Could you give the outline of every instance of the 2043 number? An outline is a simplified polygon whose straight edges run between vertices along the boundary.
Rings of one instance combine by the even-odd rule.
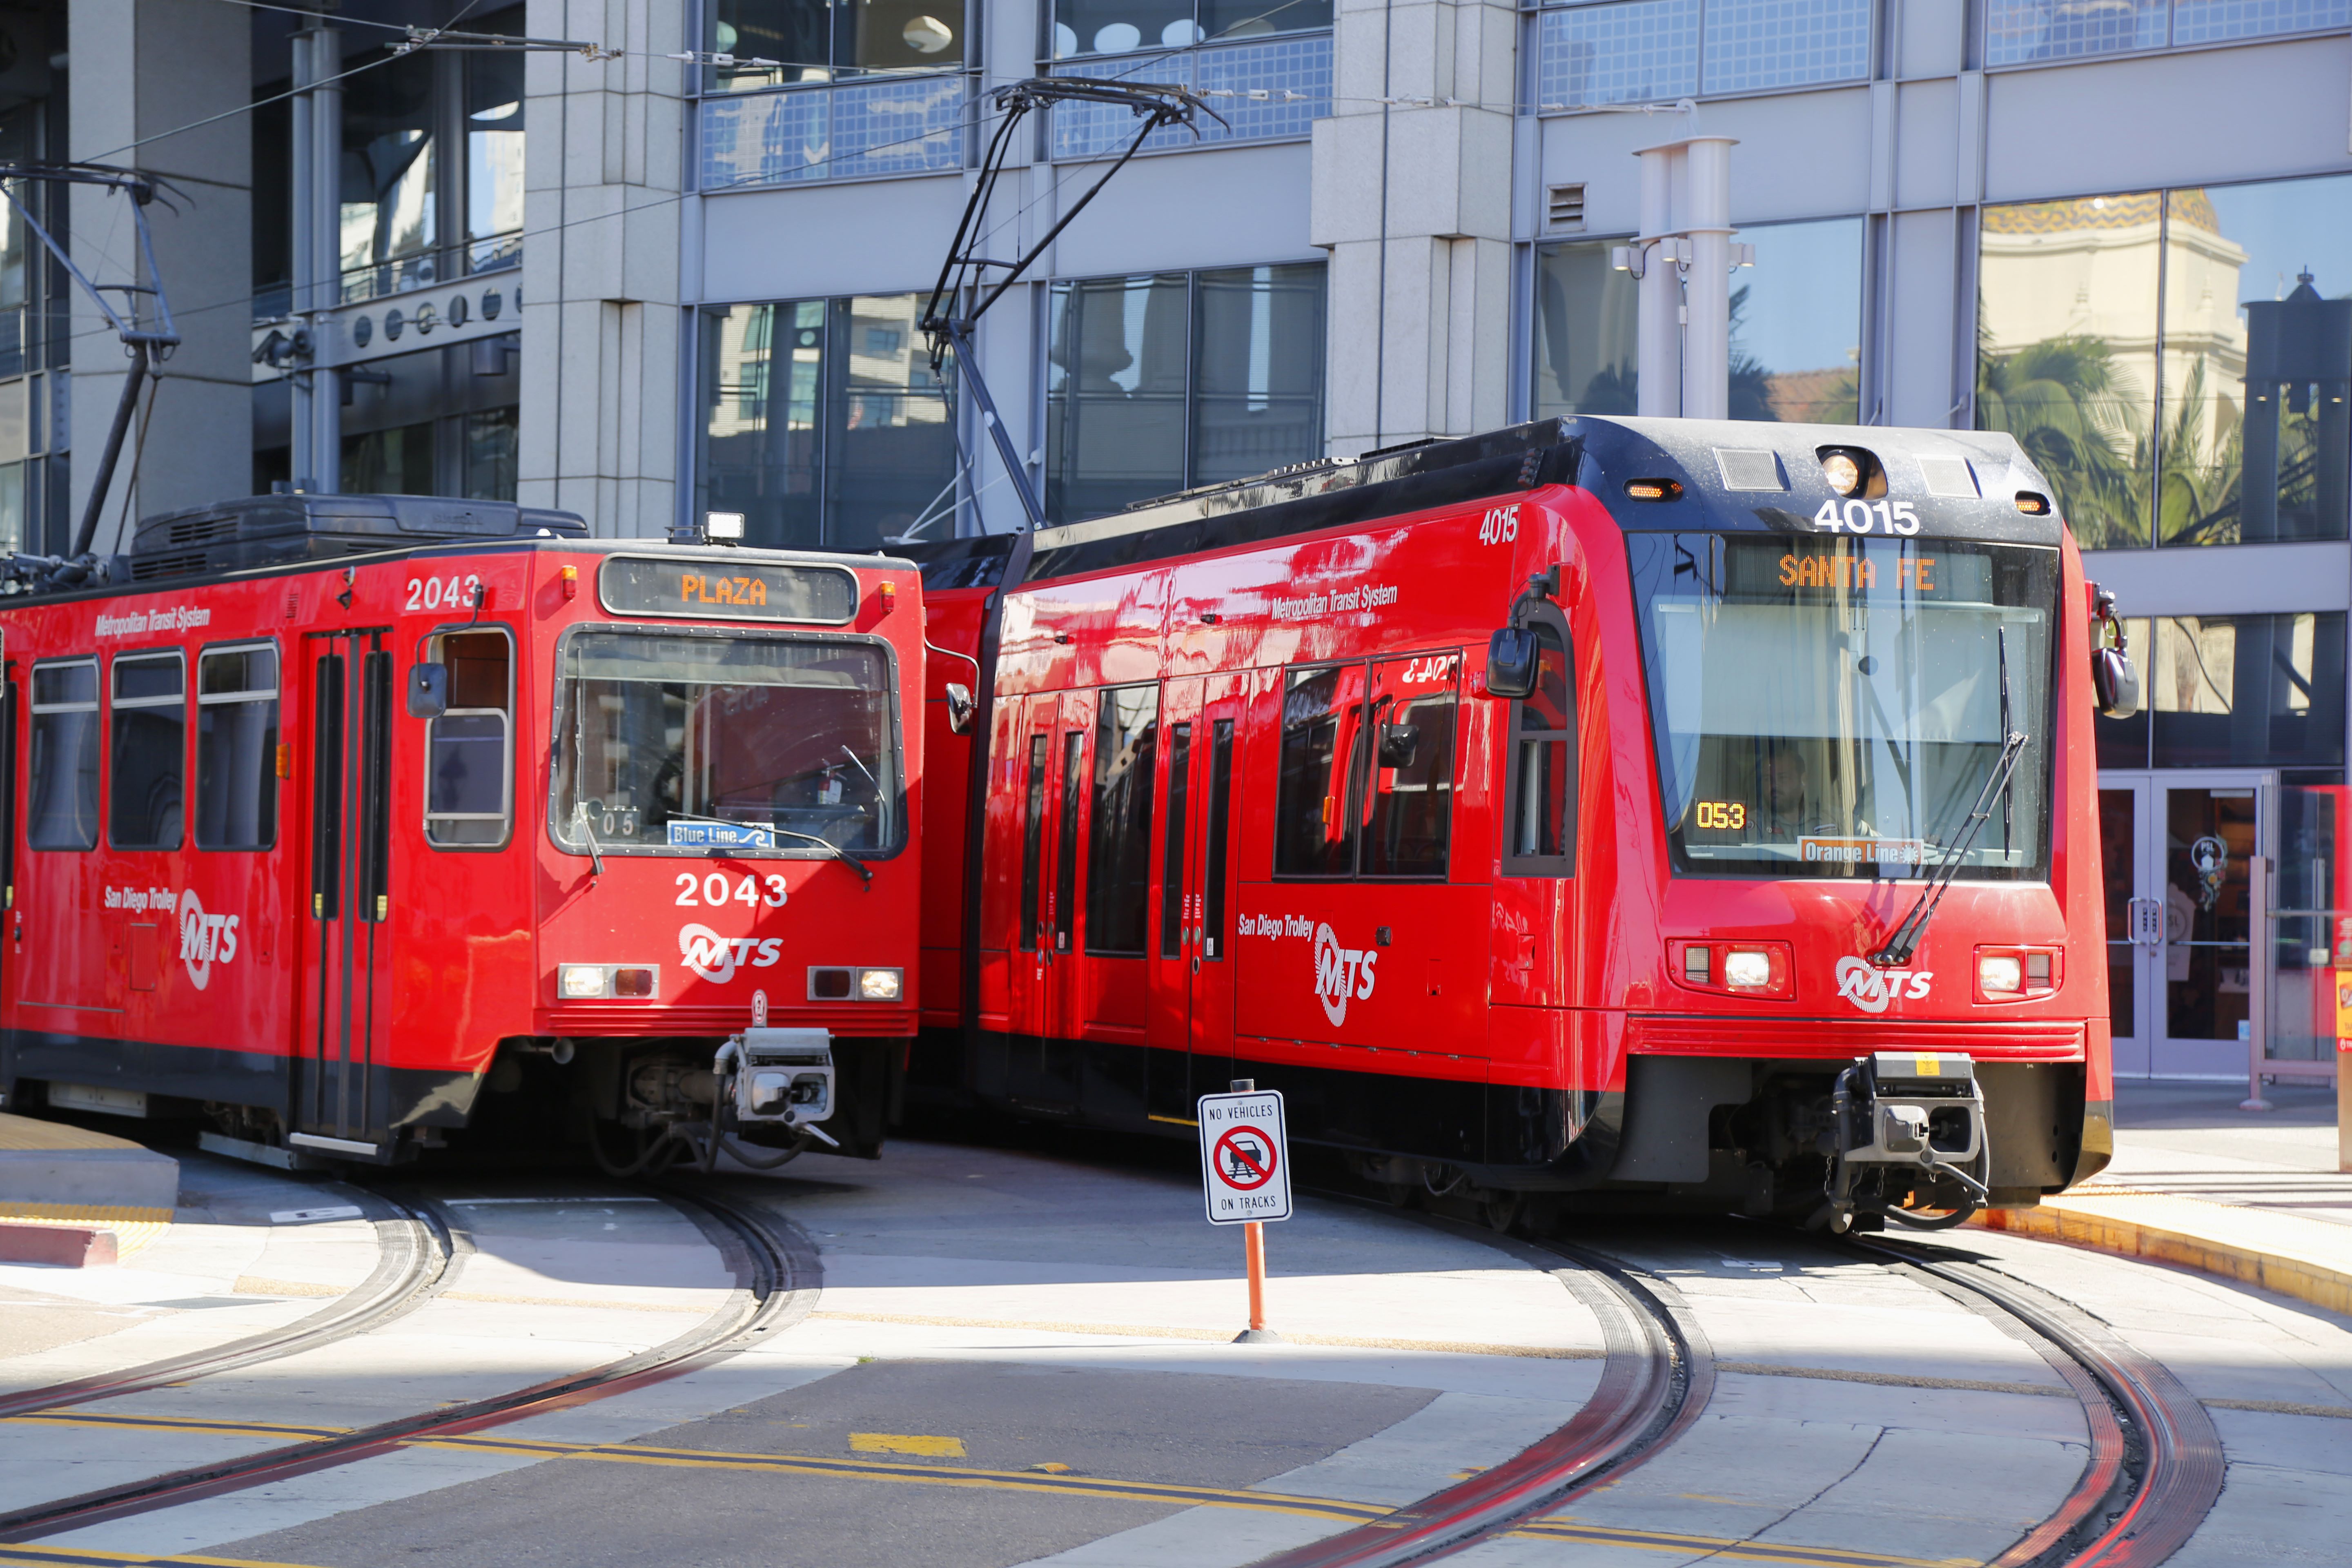
[[[1910,536],[1917,533],[1921,523],[1913,503],[1906,500],[1868,500],[1854,499],[1841,502],[1834,498],[1823,502],[1812,519],[1818,530],[1868,534],[1874,531],[1896,536]]]
[[[453,574],[446,578],[430,577],[408,580],[404,611],[433,610],[446,607],[473,609],[481,587],[481,578],[476,573],[462,575]]]
[[[736,884],[724,873],[713,872],[700,876],[689,871],[675,874],[678,892],[674,901],[679,907],[721,907],[733,901],[751,907],[783,908],[787,901],[787,889],[784,876],[773,873],[762,879],[746,875]]]

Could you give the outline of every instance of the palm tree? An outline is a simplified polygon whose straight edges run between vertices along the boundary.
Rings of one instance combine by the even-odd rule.
[[[2208,428],[2205,386],[2208,361],[2201,353],[2192,362],[2179,406],[2163,437],[2163,468],[2157,493],[2158,537],[2164,543],[2200,544],[2240,542],[2243,428],[2236,419],[2214,437],[2211,456],[2205,454]]]
[[[2084,547],[2148,543],[2147,476],[2153,465],[2145,416],[2114,365],[2112,348],[2104,339],[2069,334],[2046,339],[2001,355],[1980,335],[1977,395],[1977,426],[2010,432],[2055,488],[2060,510]]]

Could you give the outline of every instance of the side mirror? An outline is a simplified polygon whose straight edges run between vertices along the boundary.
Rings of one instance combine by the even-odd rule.
[[[1507,700],[1523,700],[1532,695],[1535,689],[1539,657],[1538,640],[1532,631],[1520,627],[1507,627],[1495,632],[1490,640],[1485,688],[1492,697]]]
[[[2092,680],[2096,709],[2100,715],[2113,719],[2131,718],[2139,710],[2141,700],[2140,678],[2127,656],[2120,647],[2099,647],[2092,652]]]
[[[1378,732],[1378,765],[1384,769],[1410,769],[1414,766],[1418,752],[1419,732],[1417,725],[1408,723],[1381,723]]]
[[[430,719],[443,715],[448,707],[448,669],[444,664],[419,661],[412,667],[407,687],[406,710],[413,717]]]
[[[952,733],[961,735],[970,730],[976,710],[976,702],[969,688],[960,683],[950,682],[945,685],[944,690],[948,710],[950,729]]]

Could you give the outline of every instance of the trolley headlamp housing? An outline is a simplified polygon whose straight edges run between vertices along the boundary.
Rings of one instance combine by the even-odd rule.
[[[559,998],[565,1001],[613,999],[650,1000],[658,997],[658,965],[640,964],[562,963],[558,966],[557,989]]]

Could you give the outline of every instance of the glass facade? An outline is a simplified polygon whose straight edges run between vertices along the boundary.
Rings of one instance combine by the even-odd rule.
[[[699,183],[702,189],[959,170],[965,163],[966,80],[959,75],[856,83],[838,87],[706,100],[699,109]]]
[[[1874,8],[1869,0],[1622,0],[1616,4],[1566,4],[1546,8],[1537,19],[1535,77],[1539,112],[1553,112],[1622,103],[1664,101],[1689,96],[1733,94],[1868,78]]]
[[[868,550],[923,530],[937,537],[952,534],[960,471],[950,390],[934,376],[919,323],[921,296],[891,295],[742,305],[703,311],[700,319],[697,510],[740,511],[746,516],[746,543],[770,547]]]
[[[1242,478],[1321,455],[1325,331],[1325,265],[1315,262],[1054,283],[1048,357],[1045,510],[1055,521],[1076,521],[1196,485]]]
[[[2210,44],[2352,26],[2352,0],[1987,0],[1984,63],[2000,66],[2126,51]]]
[[[1125,60],[1084,59],[1055,68],[1055,74],[1183,86],[1203,95],[1218,118],[1199,115],[1197,130],[1167,126],[1146,136],[1143,152],[1238,142],[1303,138],[1311,134],[1312,121],[1329,114],[1333,89],[1333,39],[1326,31]],[[1072,103],[1052,110],[1051,155],[1057,159],[1087,158],[1124,150],[1135,136],[1136,116],[1122,105]]]
[[[2345,539],[2348,523],[2347,395],[2352,395],[2352,176],[2330,177],[1990,206],[1981,214],[1977,425],[2013,433],[2057,489],[2062,509],[2085,547]]]
[[[2144,710],[2129,720],[2095,720],[2099,766],[2113,769],[2227,766],[2340,770],[2345,763],[2347,618],[2339,612],[2219,617],[2168,616],[2126,620],[2126,647],[2143,677]]]
[[[1756,247],[1757,266],[1738,269],[1731,285],[1730,416],[1738,419],[1850,424],[1857,421],[1863,287],[1863,223],[1857,217],[1743,227],[1738,237]],[[1612,241],[1580,241],[1540,247],[1536,261],[1531,416],[1633,413],[1637,407],[1637,281],[1611,265]]]
[[[1083,55],[1120,55],[1152,47],[1181,48],[1201,43],[1330,28],[1333,18],[1333,0],[1053,0],[1044,56],[1055,61]]]
[[[706,91],[727,92],[797,84],[829,83],[857,76],[961,68],[965,63],[968,39],[964,6],[949,0],[865,0],[854,6],[835,4],[833,0],[710,0],[705,14],[705,46],[715,53],[777,62],[773,65],[719,64],[706,66]]]

